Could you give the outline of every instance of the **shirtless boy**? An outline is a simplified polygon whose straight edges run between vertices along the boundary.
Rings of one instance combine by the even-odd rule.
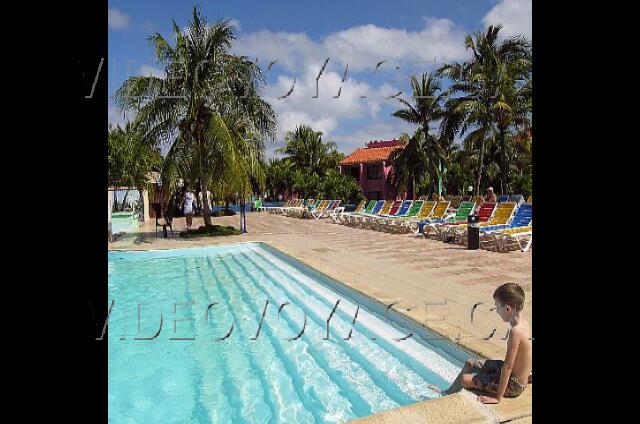
[[[505,360],[467,360],[463,369],[454,383],[445,393],[453,393],[461,387],[480,390],[490,395],[478,396],[478,400],[484,403],[499,403],[503,397],[516,397],[520,395],[530,381],[532,365],[532,354],[531,327],[521,314],[524,304],[525,297],[523,289],[515,283],[506,283],[497,288],[493,295],[497,312],[503,320],[511,325],[508,340]]]

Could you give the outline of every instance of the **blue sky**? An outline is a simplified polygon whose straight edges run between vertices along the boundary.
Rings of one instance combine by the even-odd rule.
[[[416,129],[389,115],[400,107],[396,100],[385,98],[402,91],[402,97],[410,94],[408,87],[409,76],[431,70],[443,62],[465,60],[467,56],[463,44],[465,34],[481,30],[490,24],[502,23],[504,35],[521,34],[531,37],[531,0],[400,0],[390,1],[360,0],[342,1],[246,0],[226,1],[216,0],[197,3],[201,12],[211,22],[223,18],[232,20],[237,29],[232,51],[257,59],[268,80],[264,95],[278,113],[278,136],[276,142],[268,145],[268,157],[273,156],[275,149],[283,145],[284,133],[303,123],[324,132],[323,140],[335,140],[340,151],[347,154],[371,140],[397,137],[403,132],[412,133]],[[152,48],[146,38],[156,32],[169,36],[174,18],[180,27],[187,27],[194,2],[136,0],[120,1],[110,0],[109,5],[109,93],[110,97],[128,76],[144,74],[163,75],[163,68],[154,61]],[[122,124],[126,118],[109,103],[109,122]],[[318,99],[311,98],[316,94],[316,77],[327,57],[329,61],[318,83]],[[285,99],[277,99],[290,90],[295,77],[296,84],[293,93]],[[345,82],[341,82],[347,63],[349,67]],[[386,61],[376,70],[376,63]],[[268,71],[268,64],[277,61]],[[340,97],[334,99],[341,87]]]

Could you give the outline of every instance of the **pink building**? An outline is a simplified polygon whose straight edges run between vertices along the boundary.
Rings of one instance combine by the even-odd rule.
[[[390,181],[392,168],[389,164],[389,157],[394,150],[404,148],[405,143],[394,139],[387,141],[372,141],[366,144],[366,147],[358,149],[344,159],[339,163],[340,173],[353,176],[357,181],[362,190],[363,194],[370,200],[377,200],[381,199],[390,200],[395,200],[398,196],[391,186]]]

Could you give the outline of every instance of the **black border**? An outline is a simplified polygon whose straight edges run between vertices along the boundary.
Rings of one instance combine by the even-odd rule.
[[[22,198],[5,223],[5,248],[14,256],[4,265],[11,288],[17,287],[19,294],[6,294],[7,305],[13,306],[11,329],[16,320],[22,328],[11,341],[11,351],[17,350],[20,362],[6,362],[5,371],[17,374],[6,379],[9,390],[24,405],[18,410],[22,419],[46,422],[60,418],[65,422],[107,423],[107,339],[98,341],[107,312],[107,245],[104,215],[107,178],[108,78],[108,3],[104,0],[87,2],[25,4],[22,12],[8,15],[6,35],[16,49],[2,56],[11,59],[5,75],[5,104],[16,113],[6,121],[7,141],[3,154],[6,164],[5,193]],[[96,78],[100,61],[102,66]]]
[[[24,399],[26,416],[61,417],[68,421],[107,423],[107,341],[96,341],[107,313],[107,251],[104,223],[99,217],[104,213],[106,176],[108,101],[108,1],[96,0],[89,2],[40,5],[27,24],[21,18],[9,23],[8,56],[16,60],[8,70],[6,104],[17,113],[5,121],[6,142],[3,149],[6,188],[17,196],[4,199],[11,216],[4,221],[11,258],[4,270],[20,293],[6,300],[18,306],[13,313],[24,326],[15,337],[23,364],[6,367],[17,375],[11,391]],[[532,249],[536,304],[534,308],[534,361],[536,389],[533,404],[535,422],[550,422],[591,412],[589,395],[611,402],[608,378],[617,368],[597,360],[611,355],[593,351],[597,345],[607,346],[610,339],[593,338],[600,333],[584,317],[591,315],[590,306],[603,316],[608,306],[628,308],[619,290],[606,292],[606,283],[615,283],[603,258],[605,251],[620,252],[624,250],[598,222],[616,217],[593,217],[604,208],[586,209],[584,218],[565,220],[562,209],[579,200],[589,207],[595,193],[611,193],[596,186],[616,177],[601,167],[611,151],[620,156],[620,149],[613,145],[626,140],[604,132],[621,121],[588,114],[611,106],[600,97],[608,95],[608,84],[616,85],[616,75],[603,78],[597,60],[614,61],[593,40],[608,29],[604,17],[585,19],[584,7],[537,0],[533,2],[534,146],[534,185],[536,193],[536,244]],[[104,63],[92,98],[87,99],[101,58]],[[601,299],[585,299],[584,292],[596,292]],[[580,31],[570,27],[583,21]],[[599,291],[591,290],[596,279]],[[25,208],[15,206],[24,200]],[[570,397],[581,396],[577,403]]]

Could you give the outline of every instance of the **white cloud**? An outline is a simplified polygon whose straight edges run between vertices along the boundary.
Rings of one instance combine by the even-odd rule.
[[[324,140],[335,140],[340,151],[348,153],[370,140],[397,137],[402,131],[412,133],[413,129],[402,123],[382,124],[381,110],[391,102],[385,98],[398,93],[401,89],[406,91],[408,87],[397,88],[398,83],[386,81],[397,65],[401,67],[397,75],[402,81],[406,80],[401,74],[407,75],[424,71],[428,64],[413,64],[418,61],[425,62],[460,60],[467,56],[464,46],[464,32],[457,28],[451,20],[425,18],[423,29],[416,31],[381,27],[374,25],[363,25],[332,33],[320,41],[311,40],[305,33],[275,32],[265,30],[242,35],[234,42],[233,49],[235,53],[258,59],[260,66],[267,75],[272,75],[273,80],[264,92],[265,98],[274,108],[278,116],[277,144],[268,146],[268,156],[273,156],[273,150],[284,145],[284,133],[295,129],[296,125],[305,124],[324,133]],[[366,122],[364,130],[348,135],[339,130],[354,119]],[[369,78],[377,63],[383,60],[387,61],[374,76],[374,81],[365,82],[359,72],[367,71]],[[318,82],[318,98],[313,98],[316,94],[316,76],[327,58],[331,59]],[[295,88],[289,97],[280,100],[292,87],[295,76]],[[346,80],[342,83],[345,67],[348,62],[349,70]],[[276,69],[266,70],[272,61],[277,61]],[[340,97],[334,99],[341,87]],[[286,74],[280,74],[283,67]],[[385,108],[385,114],[391,113]]]
[[[236,19],[231,18],[230,20],[229,18],[229,24],[233,26],[234,26],[236,31],[241,31],[242,28],[240,22]]]
[[[125,29],[130,23],[130,16],[124,13],[116,8],[108,8],[108,23],[109,27],[115,30]]]
[[[305,33],[274,32],[265,30],[261,30],[241,36],[233,43],[233,50],[239,54],[259,59],[259,64],[266,68],[270,62],[277,61],[279,65],[285,66],[288,70],[293,71],[301,65],[311,61],[309,56],[316,58],[324,55],[318,53],[318,45],[307,37]]]
[[[373,70],[378,62],[385,60],[398,65],[421,61],[436,61],[440,63],[461,58],[466,54],[463,41],[465,33],[456,27],[453,22],[447,19],[437,19],[425,18],[424,28],[419,31],[381,27],[371,24],[359,26],[332,33],[319,42],[312,41],[304,33],[274,32],[265,30],[251,33],[239,37],[234,44],[234,49],[237,53],[252,57],[258,57],[261,64],[267,64],[276,60],[290,72],[296,71],[313,63],[321,65],[326,58],[330,58],[329,69],[339,69],[343,72],[347,62],[351,71]]]
[[[141,65],[139,71],[139,75],[144,76],[154,76],[160,78],[164,78],[165,76],[165,71],[156,67],[151,66],[147,65]]]
[[[502,0],[487,13],[483,19],[484,26],[502,24],[504,29],[500,33],[505,36],[520,35],[524,35],[531,40],[532,36],[532,0]]]
[[[305,69],[302,75],[297,75],[293,92],[285,98],[280,98],[290,91],[294,81],[293,77],[281,75],[274,84],[267,87],[263,96],[274,108],[278,117],[278,124],[277,145],[272,148],[282,147],[285,133],[294,130],[298,125],[305,124],[310,126],[317,131],[323,131],[323,140],[330,140],[334,138],[334,132],[344,123],[351,120],[364,118],[376,122],[384,97],[399,91],[387,83],[375,88],[368,83],[351,78],[347,78],[342,84],[342,75],[335,72],[324,72],[318,83],[318,98],[313,98],[316,94],[316,77],[320,69],[320,65],[311,64]],[[351,147],[338,144],[339,150],[349,153]],[[340,92],[340,98],[333,98]]]
[[[379,122],[364,126],[360,129],[352,133],[336,135],[331,139],[338,145],[338,150],[348,155],[358,148],[365,147],[365,144],[374,140],[390,140],[398,137],[404,132],[412,135],[416,127],[399,120],[398,120],[390,123]]]
[[[425,19],[425,27],[419,31],[408,31],[404,29],[384,28],[372,24],[355,27],[329,35],[324,41],[329,57],[335,58],[339,63],[349,63],[350,68],[356,70],[373,69],[378,62],[385,60],[395,63],[402,63],[433,60],[435,58],[437,62],[444,62],[464,56],[464,48],[463,41],[464,33],[456,29],[452,21],[445,19]]]

